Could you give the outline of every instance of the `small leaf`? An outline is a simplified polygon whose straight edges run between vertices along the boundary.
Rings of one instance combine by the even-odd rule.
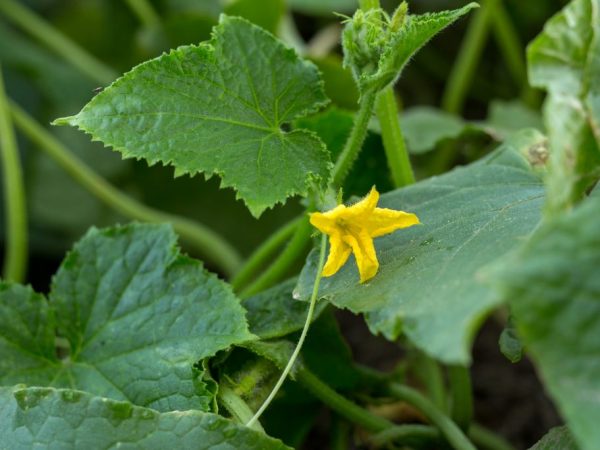
[[[375,240],[375,245],[380,264],[380,271],[369,283],[359,284],[353,256],[337,274],[321,281],[320,295],[339,307],[364,314],[372,333],[383,333],[389,340],[396,340],[403,331],[417,347],[445,363],[464,364],[470,360],[470,346],[474,335],[486,314],[499,303],[497,295],[479,281],[477,273],[481,267],[495,260],[525,239],[538,223],[544,195],[543,183],[517,149],[507,142],[503,147],[477,163],[381,196],[380,206],[416,213],[422,224]],[[303,300],[309,295],[316,266],[316,254],[312,253],[300,277],[298,289]]]
[[[437,34],[473,9],[479,7],[478,3],[472,2],[461,8],[454,10],[429,13],[418,15],[408,15],[403,26],[393,33],[385,48],[380,61],[378,72],[375,76],[387,84],[396,80],[407,63],[425,44]]]
[[[74,388],[160,410],[210,409],[215,396],[209,380],[204,380],[202,369],[192,369],[197,362],[231,346],[255,338],[248,332],[244,311],[227,285],[205,271],[200,263],[180,254],[175,246],[176,236],[169,227],[154,225],[131,225],[117,228],[90,231],[67,256],[54,279],[50,296],[51,311],[42,297],[23,287],[13,286],[0,292],[0,306],[12,313],[0,320],[0,335],[9,336],[18,343],[18,347],[0,345],[0,358],[6,361],[20,361],[11,367],[0,364],[0,379],[4,385],[18,383]],[[70,356],[60,362],[54,355],[52,314],[56,316],[58,333],[70,343]],[[9,319],[15,315],[27,321],[27,328]],[[37,345],[32,344],[32,336],[36,336]]]
[[[391,23],[384,23],[385,19],[379,10],[362,11],[358,10],[346,26],[343,33],[344,61],[346,66],[351,68],[362,93],[371,90],[381,90],[391,83],[395,82],[410,59],[434,36],[474,8],[478,7],[477,3],[472,2],[459,9],[418,15],[408,15],[398,24],[392,19]],[[404,8],[402,15],[406,13],[406,4],[402,3],[398,8]]]
[[[162,450],[169,448],[204,450],[231,449],[258,450],[291,450],[280,441],[214,414],[197,411],[180,411],[163,413],[79,391],[47,388],[25,388],[17,386],[13,388],[0,388],[0,432],[3,448],[14,450],[26,450],[36,448],[58,448],[65,450],[123,448],[154,450]]]
[[[495,275],[497,285],[504,299],[510,302],[519,333],[528,351],[538,366],[545,383],[569,425],[571,430],[583,449],[594,450],[600,448],[600,360],[600,287],[598,273],[600,265],[600,223],[598,219],[600,212],[600,198],[596,197],[585,201],[570,213],[558,218],[542,226],[518,254],[500,263]]]
[[[145,158],[151,165],[158,162],[174,165],[176,175],[203,173],[208,175],[219,174],[223,187],[233,186],[255,216],[292,195],[306,195],[311,181],[326,185],[331,165],[328,154],[320,140],[311,133],[301,130],[285,132],[281,126],[318,110],[327,102],[323,89],[323,83],[315,66],[298,58],[293,50],[286,48],[271,35],[243,19],[222,16],[210,42],[196,46],[184,46],[136,67],[95,97],[75,116],[59,119],[55,123],[76,126],[119,151],[126,157]]]

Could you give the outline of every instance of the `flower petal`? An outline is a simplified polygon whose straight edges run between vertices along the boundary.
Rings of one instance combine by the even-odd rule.
[[[339,233],[336,233],[330,236],[329,241],[330,246],[328,258],[321,275],[325,277],[331,276],[337,272],[346,262],[351,252],[351,247],[343,241]]]
[[[365,224],[364,224],[370,236],[374,238],[387,234],[399,229],[409,227],[420,223],[418,218],[415,214],[383,208],[376,208],[372,213]]]
[[[354,217],[358,220],[362,220],[372,214],[373,210],[374,211],[379,200],[379,194],[374,185],[368,195],[358,202],[351,206],[347,207],[344,215],[348,217]]]
[[[342,236],[343,240],[352,247],[354,253],[360,276],[360,282],[363,283],[374,277],[378,270],[379,266],[372,238],[371,238],[366,230],[362,230],[358,235],[346,234]]]
[[[315,227],[322,232],[326,234],[331,235],[337,231],[337,227],[335,218],[337,214],[333,214],[337,208],[326,213],[316,212],[310,214],[310,223]]]

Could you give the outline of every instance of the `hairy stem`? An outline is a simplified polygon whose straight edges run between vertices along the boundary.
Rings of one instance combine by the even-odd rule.
[[[231,388],[227,382],[222,382],[219,384],[218,395],[218,399],[236,421],[242,424],[245,424],[250,421],[253,416],[253,412],[243,399]],[[255,430],[265,432],[259,421],[254,421],[251,427]]]
[[[361,150],[365,138],[367,133],[368,125],[373,113],[377,92],[372,90],[362,94],[360,102],[359,109],[355,117],[353,128],[343,150],[335,164],[332,176],[332,182],[333,186],[338,187],[342,186],[344,180]]]
[[[268,259],[271,258],[275,251],[281,246],[292,236],[298,227],[302,219],[296,218],[286,224],[276,231],[254,251],[241,268],[235,275],[231,281],[232,286],[236,291],[245,286],[256,274],[260,268],[264,266]]]
[[[454,365],[448,368],[449,384],[451,399],[451,416],[454,421],[462,430],[467,431],[470,427],[473,415],[473,404],[471,378],[468,368]]]
[[[397,399],[405,401],[413,406],[423,413],[432,424],[439,429],[442,434],[453,448],[457,450],[476,450],[475,447],[459,427],[427,398],[419,392],[406,386],[395,383],[391,383],[388,387],[388,393]]]
[[[307,217],[302,217],[289,244],[274,262],[251,284],[240,293],[240,298],[244,299],[256,294],[272,286],[281,279],[304,252],[310,240],[312,229]]]
[[[9,20],[20,27],[41,43],[49,48],[79,70],[90,79],[103,85],[107,85],[117,78],[118,74],[112,69],[100,61],[60,32],[43,19],[15,0],[2,0],[0,3],[0,12]]]
[[[325,261],[326,245],[327,239],[324,233],[321,238],[319,260],[308,311],[305,323],[299,339],[295,348],[288,362],[275,386],[267,398],[252,418],[248,421],[247,426],[251,427],[260,417],[270,404],[276,395],[286,379],[298,357],[308,332],[314,313],[323,268]]]
[[[10,108],[14,120],[19,129],[61,166],[71,177],[96,197],[113,209],[130,218],[150,222],[170,222],[177,233],[200,253],[220,268],[226,275],[232,275],[240,265],[241,259],[235,248],[233,247],[218,234],[203,225],[185,218],[153,209],[124,194],[108,182],[70,152],[63,144],[19,107],[13,103]]]
[[[384,147],[393,182],[397,188],[415,183],[415,179],[400,124],[398,107],[392,86],[387,86],[378,96],[375,109],[380,123]]]
[[[6,223],[5,256],[3,274],[3,279],[23,283],[27,267],[28,245],[28,229],[23,178],[16,138],[11,118],[9,102],[6,95],[1,66],[0,68],[0,144],[2,167],[4,182],[4,204],[6,209],[5,218]]]

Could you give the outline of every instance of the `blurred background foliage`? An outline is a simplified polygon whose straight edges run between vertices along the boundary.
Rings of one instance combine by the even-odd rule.
[[[217,177],[205,181],[201,176],[174,178],[171,169],[122,158],[74,129],[48,126],[54,118],[77,113],[96,91],[110,81],[109,76],[121,74],[137,64],[180,45],[195,44],[208,39],[220,13],[242,16],[274,33],[318,65],[323,74],[332,105],[328,110],[292,125],[309,128],[319,133],[334,154],[340,151],[352,122],[352,110],[357,106],[357,94],[350,73],[342,68],[339,40],[341,18],[332,13],[352,14],[358,2],[351,0],[153,0],[150,12],[135,0],[6,0],[0,7],[0,54],[8,95],[87,164],[121,190],[151,206],[195,219],[220,233],[246,255],[279,226],[302,211],[296,199],[265,213],[258,221],[252,217],[231,189],[220,190]],[[541,128],[538,112],[542,97],[527,87],[524,70],[524,45],[538,33],[546,20],[567,2],[560,0],[503,0],[503,6],[519,44],[521,63],[508,61],[502,35],[489,23],[477,40],[480,53],[462,105],[449,105],[443,93],[462,46],[466,31],[478,19],[475,13],[432,41],[411,61],[396,89],[404,111],[402,123],[417,175],[421,178],[482,156],[514,129],[526,126]],[[25,175],[31,241],[29,277],[37,289],[46,290],[48,278],[68,248],[91,226],[102,226],[130,220],[117,214],[69,177],[60,167],[24,135],[18,134]],[[98,83],[103,74],[81,70],[55,53],[44,36],[28,30],[10,10],[14,3],[27,9],[108,67],[105,83]],[[391,188],[377,123],[373,123],[364,151],[346,186],[346,193],[361,195],[375,182],[382,192]],[[467,2],[459,0],[411,0],[408,5],[413,13],[460,7]],[[399,2],[388,0],[382,4],[391,11]]]

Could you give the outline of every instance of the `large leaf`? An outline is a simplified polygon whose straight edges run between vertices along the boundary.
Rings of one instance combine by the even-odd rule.
[[[587,200],[571,213],[552,221],[537,231],[531,240],[516,256],[503,263],[500,270],[498,284],[504,298],[510,302],[520,337],[539,368],[548,388],[568,422],[575,437],[584,449],[594,450],[600,448],[600,324],[600,279],[598,275],[600,264],[600,197]]]
[[[13,450],[26,450],[36,448],[43,448],[67,450],[120,448],[130,449],[162,450],[169,448],[204,450],[284,450],[289,448],[279,441],[217,415],[195,411],[181,411],[166,413],[159,413],[153,410],[135,406],[126,402],[120,402],[78,391],[47,388],[17,388],[0,388],[0,432],[2,447]]]
[[[360,284],[353,257],[337,274],[321,281],[320,295],[340,307],[365,314],[371,332],[384,334],[389,340],[396,340],[402,331],[421,349],[446,363],[467,363],[470,359],[469,349],[474,334],[484,317],[499,301],[492,291],[478,281],[478,269],[507,252],[528,235],[538,222],[544,194],[541,180],[530,168],[519,149],[508,143],[483,161],[381,196],[380,206],[416,213],[423,224],[376,239],[375,245],[380,264],[379,273],[368,283]],[[312,287],[317,255],[313,253],[302,272],[297,294],[306,299]]]
[[[545,124],[549,134],[551,152],[548,182],[548,202],[550,211],[561,211],[581,200],[587,190],[600,176],[600,102],[600,86],[598,82],[600,75],[600,0],[574,0],[548,22],[543,31],[528,47],[529,76],[531,85],[546,89],[549,93],[544,109]]]
[[[326,103],[322,81],[315,66],[298,58],[293,50],[286,48],[271,35],[243,19],[222,16],[210,42],[199,46],[184,46],[136,67],[98,95],[75,116],[57,120],[56,123],[76,126],[119,151],[126,157],[144,158],[151,164],[158,162],[174,165],[176,174],[217,173],[222,179],[222,186],[233,186],[255,216],[294,194],[306,195],[310,182],[327,183],[330,167],[329,156],[320,140],[312,134],[302,130],[284,131],[282,125],[317,110]]]
[[[233,345],[253,338],[247,328],[244,311],[228,286],[204,270],[200,263],[180,254],[175,246],[176,238],[170,227],[154,225],[132,225],[108,230],[92,230],[68,255],[54,279],[50,295],[52,311],[48,311],[46,301],[25,288],[13,286],[0,292],[0,304],[7,312],[0,321],[0,335],[9,337],[16,345],[0,345],[1,359],[17,362],[13,367],[1,365],[0,380],[3,385],[21,383],[74,388],[164,411],[179,409],[209,409],[214,397],[209,381],[203,381],[202,369],[192,369],[195,363]],[[70,356],[58,361],[50,341],[55,327],[70,344]],[[40,336],[37,346],[33,345],[31,336]],[[22,322],[15,322],[14,317],[23,317]]]

